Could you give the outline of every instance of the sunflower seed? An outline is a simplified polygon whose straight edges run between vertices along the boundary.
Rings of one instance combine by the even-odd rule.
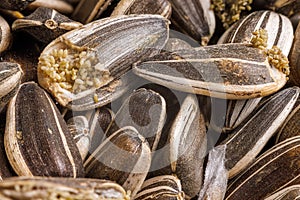
[[[225,166],[229,173],[229,178],[232,178],[248,166],[255,158],[263,148],[267,142],[271,137],[277,130],[284,121],[288,115],[291,111],[299,95],[299,88],[294,87],[286,89],[278,93],[273,96],[255,112],[255,114],[244,124],[234,130],[228,138],[221,143],[227,145],[226,150],[226,159]],[[260,129],[253,129],[259,124]]]
[[[164,52],[146,60],[146,61],[134,64],[133,72],[139,76],[156,83],[177,90],[209,96],[220,98],[235,99],[244,99],[255,98],[269,95],[277,91],[285,85],[286,81],[286,76],[275,68],[269,65],[265,57],[259,49],[240,44],[219,44],[191,49],[187,49],[175,52]]]
[[[289,115],[286,119],[284,123],[279,130],[277,134],[276,143],[278,143],[292,137],[299,136],[300,131],[299,129],[300,127],[300,123],[299,119],[300,115],[300,100],[298,97],[298,99]]]
[[[188,95],[183,102],[170,130],[167,144],[170,147],[162,149],[166,152],[156,151],[152,164],[152,169],[160,169],[153,174],[175,174],[181,181],[183,190],[187,196],[192,198],[198,194],[202,186],[203,166],[204,158],[206,154],[206,146],[207,146],[205,125],[203,116],[199,109],[197,98],[191,95]],[[159,166],[164,162],[171,163],[161,170]]]
[[[31,35],[39,41],[44,43],[48,43],[55,39],[61,35],[71,30],[78,28],[82,26],[82,24],[74,21],[52,9],[43,7],[39,7],[30,15],[21,19],[15,20],[12,25],[12,31],[20,30],[18,31],[24,31]]]
[[[292,23],[294,30],[296,30],[298,23],[299,25],[300,19],[300,12],[296,13],[289,18]]]
[[[136,200],[151,199],[168,199],[181,200],[185,199],[185,197],[184,193],[181,188],[181,184],[179,179],[177,177],[170,175],[162,175],[164,176],[160,176],[152,178],[147,180],[143,183],[142,188],[135,197]]]
[[[244,18],[240,20],[228,29],[221,37],[218,42],[218,44],[231,43],[250,43],[252,37],[253,37],[252,33],[257,30],[261,29],[265,29],[268,34],[267,48],[270,49],[274,46],[276,46],[280,48],[285,56],[288,56],[293,42],[292,38],[294,33],[292,24],[288,18],[284,16],[271,11],[257,11],[250,14]]]
[[[19,87],[23,73],[21,69],[19,64],[15,63],[4,62],[0,62],[0,112],[13,97],[16,93]]]
[[[75,10],[72,14],[72,18],[81,22],[85,24],[89,23],[94,20],[98,18],[106,9],[112,2],[114,0],[81,0],[78,4]]]
[[[141,1],[139,0],[121,0],[115,8],[111,15],[112,16],[120,15],[139,14],[158,14],[163,16],[164,17],[169,18],[171,15],[171,10],[172,8],[170,2],[167,0],[156,0],[158,1],[148,0]]]
[[[113,134],[104,141],[88,158],[84,163],[85,169],[87,173],[87,177],[94,178],[106,179],[110,180],[115,181],[124,187],[125,190],[130,190],[132,197],[140,190],[141,186],[145,179],[147,174],[150,167],[151,159],[151,152],[148,144],[144,137],[140,135],[134,127],[127,126],[120,129]]]
[[[246,119],[254,110],[257,106],[261,100],[263,98],[252,98],[254,99],[238,100],[229,100],[227,105],[227,109],[225,121],[224,128],[225,131],[229,131],[234,129]]]
[[[214,12],[209,9],[211,4],[209,0],[204,0],[200,1],[194,0],[183,1],[179,0],[170,0],[172,7],[172,13],[171,20],[176,29],[188,35],[189,35],[203,45],[207,45],[208,42],[214,32],[215,26],[215,19]]]
[[[148,56],[154,55],[162,49],[168,38],[168,21],[163,17],[156,15],[132,15],[130,16],[123,16],[95,21],[86,25],[79,29],[71,31],[58,38],[49,44],[44,50],[41,55],[38,70],[38,76],[40,85],[48,90],[57,100],[60,104],[64,106],[74,100],[86,95],[93,94],[95,90],[113,82],[129,70],[133,63]],[[63,72],[65,70],[64,66],[75,66],[71,69],[66,71],[73,76],[68,78]],[[112,93],[118,85],[117,81],[108,87]],[[56,65],[63,62],[57,69],[52,70]]]
[[[0,6],[0,8],[12,10],[21,10],[25,9],[28,5],[30,3],[36,1],[34,0],[21,0],[23,1],[17,0],[2,0]]]
[[[265,29],[268,34],[267,48],[272,48],[272,46],[277,45],[280,49],[285,49],[284,53],[287,56],[290,50],[291,44],[292,43],[286,42],[286,37],[294,36],[289,22],[286,17],[270,11],[257,11],[259,12],[254,12],[239,21],[226,31],[218,42],[219,44],[230,43],[250,43],[252,37],[254,37],[253,32],[260,29]],[[225,124],[225,130],[231,130],[241,123],[244,119],[248,117],[255,108],[259,102],[260,102],[261,98],[253,98],[255,99],[239,100],[229,100],[228,105]],[[273,33],[277,33],[276,37]]]
[[[9,46],[11,42],[12,38],[11,32],[10,31],[10,27],[4,18],[0,16],[0,53],[1,53],[6,50]]]
[[[227,192],[225,198],[226,200],[253,199],[264,199],[271,196],[273,194],[278,192],[284,188],[294,185],[299,184],[300,181],[299,176],[300,172],[299,163],[300,139],[298,136],[297,138],[291,139],[286,140],[274,146],[269,150],[263,154],[249,167],[236,179],[228,186]]]
[[[63,176],[78,177],[83,176],[83,169],[82,160],[79,152],[66,124],[55,105],[45,91],[36,84],[32,82],[21,84],[18,92],[9,104],[7,114],[7,122],[5,132],[5,148],[9,161],[16,173],[20,176],[31,176],[35,175],[46,176]]]
[[[108,128],[108,133],[112,133],[121,128],[127,126],[131,126],[135,127],[138,132],[144,137],[145,137],[149,144],[152,151],[155,151],[159,141],[161,135],[162,129],[166,119],[166,103],[163,97],[159,94],[151,90],[148,90],[144,88],[140,88],[132,93],[129,98],[126,99],[121,107],[116,114],[116,115],[111,124]],[[107,134],[106,137],[110,137]]]
[[[53,199],[51,200],[67,199],[80,200],[78,199],[93,200],[109,199],[114,200],[128,200],[129,198],[124,189],[119,185],[113,182],[105,180],[101,180],[82,178],[77,178],[75,179],[71,178],[53,177],[49,178],[45,177],[34,177],[30,178],[26,177],[17,177],[8,179],[0,183],[0,195],[1,199],[6,200],[28,200],[33,199],[46,200]]]
[[[1,181],[6,178],[8,178],[14,176],[15,176],[15,174],[9,162],[5,152],[4,141],[4,130],[1,126],[0,131],[0,164],[1,162],[0,169],[0,181]],[[1,124],[4,121],[5,124],[5,120],[2,121],[2,117],[1,119]]]
[[[295,37],[293,43],[293,44],[290,55],[289,54],[290,66],[290,72],[291,70],[290,78],[291,82],[296,85],[300,86],[300,55],[299,51],[300,43],[300,23],[299,23],[296,30],[295,31]]]
[[[295,199],[293,200],[299,199],[300,195],[300,185],[293,185],[288,187],[287,187],[281,190],[280,190],[274,194],[265,199],[266,200],[288,200]]]
[[[90,118],[90,130],[91,142],[91,146],[89,151],[92,153],[95,151],[100,144],[103,139],[104,135],[104,134],[107,130],[110,124],[115,116],[114,112],[110,109],[106,107],[103,107],[95,109]]]
[[[273,10],[279,13],[281,13],[289,17],[295,13],[299,13],[300,11],[300,2],[297,0],[272,0],[271,2],[270,0],[267,6],[268,8]]]

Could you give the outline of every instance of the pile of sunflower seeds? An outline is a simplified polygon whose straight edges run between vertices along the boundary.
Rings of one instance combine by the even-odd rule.
[[[288,200],[300,198],[300,54],[300,1],[296,0],[142,0],[2,0],[0,4],[0,200],[66,200],[129,199],[144,200],[148,199],[249,200]]]

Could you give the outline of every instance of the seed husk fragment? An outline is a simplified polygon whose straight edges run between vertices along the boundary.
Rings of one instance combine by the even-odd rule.
[[[96,90],[107,86],[111,94],[118,86],[117,79],[126,73],[134,62],[157,53],[163,48],[168,38],[168,21],[164,18],[158,15],[131,15],[104,19],[95,21],[86,25],[79,29],[71,31],[51,42],[44,50],[41,55],[38,70],[38,77],[40,85],[49,91],[61,105],[65,106],[75,100],[91,94],[94,95]]]
[[[82,24],[74,21],[52,9],[43,7],[38,7],[33,13],[28,16],[24,17],[25,18],[15,20],[12,26],[12,31],[23,31],[31,35],[39,41],[44,43],[48,43],[55,39],[61,35],[71,30],[78,28],[82,26]]]
[[[19,91],[10,102],[7,111],[7,119],[4,138],[6,154],[15,172],[20,176],[53,176],[76,177],[83,177],[83,166],[79,151],[71,134],[68,129],[67,125],[55,105],[46,92],[35,83],[29,82],[21,85]]]
[[[19,64],[15,63],[5,62],[0,62],[0,113],[2,110],[13,97],[16,93],[19,87],[23,73]]]
[[[142,188],[138,193],[135,198],[136,200],[157,199],[167,199],[178,200],[182,200],[186,197],[182,189],[180,181],[177,177],[170,175],[164,175],[162,176],[158,176],[147,180],[143,183]]]
[[[0,195],[1,199],[10,200],[30,200],[34,199],[45,200],[57,200],[62,199],[83,200],[81,199],[90,200],[101,200],[105,199],[116,200],[128,200],[129,198],[124,189],[119,185],[111,181],[95,179],[80,178],[72,179],[74,178],[51,177],[17,177],[8,179],[0,183]]]
[[[255,158],[263,148],[267,142],[273,135],[277,130],[283,123],[286,118],[291,111],[299,95],[299,88],[293,87],[284,90],[278,93],[273,96],[259,108],[254,112],[255,114],[243,124],[236,128],[226,140],[221,143],[226,145],[226,160],[225,165],[227,170],[229,174],[229,178],[232,178],[243,170],[253,162]],[[258,123],[260,128],[255,130],[253,127],[257,127]]]
[[[227,200],[254,199],[265,199],[278,192],[283,189],[293,185],[298,185],[300,181],[299,177],[300,173],[299,162],[300,140],[298,136],[297,138],[289,139],[282,142],[274,146],[263,154],[249,167],[238,177],[234,181],[229,184],[225,198]]]
[[[209,156],[208,161],[205,172],[205,177],[204,181],[203,186],[199,194],[199,200],[205,199],[210,200],[223,200],[224,198],[227,186],[227,171],[225,167],[225,161],[226,145],[222,145],[213,149],[209,152]]]
[[[123,186],[125,190],[131,191],[131,197],[134,197],[136,193],[140,190],[141,186],[143,183],[149,170],[151,161],[151,153],[150,148],[148,143],[143,136],[140,135],[134,127],[127,126],[120,129],[113,134],[104,141],[87,159],[84,164],[85,169],[87,174],[86,175],[87,177],[92,178],[105,179],[115,181],[119,184]]]
[[[142,1],[138,0],[121,0],[115,8],[111,15],[112,16],[120,15],[139,14],[158,14],[163,16],[164,17],[168,18],[171,16],[171,12],[172,8],[170,2],[167,0],[155,0],[157,1],[150,0],[146,0]]]
[[[244,99],[255,98],[269,95],[277,91],[285,85],[287,76],[275,68],[269,65],[265,55],[257,48],[250,47],[243,44],[221,44],[191,49],[180,50],[175,52],[163,52],[143,62],[134,64],[133,72],[139,76],[161,85],[182,91],[220,98],[233,99]]]

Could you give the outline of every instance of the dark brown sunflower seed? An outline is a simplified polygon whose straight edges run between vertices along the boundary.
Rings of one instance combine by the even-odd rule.
[[[295,31],[295,37],[293,43],[293,44],[290,55],[289,54],[290,67],[290,71],[291,71],[290,75],[290,79],[293,84],[300,86],[300,54],[299,50],[300,46],[300,23],[299,23],[296,30]]]
[[[300,11],[300,2],[297,0],[269,0],[268,3],[266,7],[275,11],[279,13],[281,13],[289,17],[295,13],[299,13]]]
[[[131,126],[135,127],[138,132],[144,137],[145,137],[149,144],[152,151],[156,150],[166,118],[166,103],[163,97],[159,94],[151,90],[148,90],[144,88],[140,88],[132,93],[123,103],[123,104],[116,114],[116,115],[111,124],[108,128],[107,134],[104,136],[109,137],[110,134],[114,132],[120,128],[127,126]]]
[[[203,45],[207,45],[208,42],[214,32],[215,26],[215,19],[214,12],[210,8],[211,3],[210,0],[200,0],[202,1],[192,0],[185,1],[177,0],[169,0],[172,5],[172,13],[171,20],[176,29],[188,35],[189,35]]]
[[[291,199],[295,200],[299,199],[300,195],[300,185],[294,185],[287,187],[280,190],[274,194],[273,194],[267,198],[264,199],[266,200],[291,200]]]
[[[101,200],[105,199],[116,200],[128,200],[129,198],[124,189],[119,185],[113,182],[105,180],[94,179],[80,178],[72,179],[74,178],[50,177],[34,177],[30,178],[26,177],[17,177],[8,179],[0,183],[0,198],[3,200],[30,200],[37,199],[41,200],[58,199],[67,199],[78,200],[82,199],[89,200]]]
[[[294,30],[296,30],[298,23],[299,25],[300,19],[300,12],[296,13],[289,18],[292,23],[292,24],[294,28]]]
[[[100,107],[102,108],[97,108],[92,114],[91,112],[92,116],[90,118],[90,130],[91,142],[90,153],[93,153],[97,148],[100,144],[103,139],[104,135],[112,121],[115,116],[114,112],[110,109],[106,107]]]
[[[131,191],[132,198],[140,190],[141,186],[145,179],[147,174],[150,167],[151,159],[151,153],[148,142],[146,141],[144,137],[140,135],[134,127],[127,126],[120,129],[113,134],[104,141],[88,158],[84,163],[85,169],[87,173],[87,177],[94,178],[106,179],[110,180],[115,181],[124,187],[124,189]]]
[[[10,163],[18,175],[23,176],[62,176],[79,177],[83,176],[83,169],[82,160],[79,152],[74,140],[71,135],[64,120],[55,105],[46,92],[35,83],[31,82],[22,84],[18,92],[9,104],[7,112],[7,122],[5,132],[5,149]]]
[[[135,197],[136,200],[140,200],[153,199],[153,200],[160,199],[162,199],[183,200],[185,196],[183,191],[182,190],[180,181],[177,177],[170,175],[162,175],[164,176],[159,176],[146,180],[143,184],[142,188]]]
[[[289,115],[286,119],[282,126],[279,130],[277,134],[276,143],[278,143],[292,137],[299,136],[300,134],[300,100],[298,97],[298,99]]]
[[[81,0],[78,4],[74,11],[72,15],[72,18],[86,24],[98,18],[107,8],[112,2],[114,0]]]
[[[39,7],[30,15],[21,19],[15,20],[12,25],[12,31],[24,31],[31,35],[39,41],[44,43],[48,43],[55,39],[61,35],[71,30],[78,28],[82,26],[82,24],[74,21],[52,9],[43,7]]]
[[[265,199],[285,188],[295,185],[300,184],[300,170],[299,166],[300,137],[295,138],[286,140],[274,146],[269,150],[263,154],[249,167],[238,177],[234,181],[229,184],[225,198],[227,200],[234,200],[247,199],[252,200],[261,199]]]
[[[0,169],[0,181],[2,181],[4,179],[14,176],[16,176],[10,164],[6,155],[4,143],[4,128],[0,127],[0,164],[1,162]],[[2,124],[3,121],[5,124],[5,119],[2,119],[2,113],[0,119]]]
[[[299,95],[299,88],[295,87],[286,89],[278,93],[271,97],[266,103],[262,105],[248,121],[236,128],[226,140],[221,143],[226,145],[226,161],[225,166],[229,173],[229,178],[231,178],[239,173],[247,167],[255,158],[263,148],[267,142],[277,130],[284,121],[288,115],[291,111]],[[261,128],[253,128],[258,126]]]
[[[8,62],[15,63],[19,64],[23,72],[23,75],[21,81],[22,83],[26,82],[33,81],[37,82],[37,61],[42,49],[37,42],[33,41],[31,37],[26,35],[19,35],[15,37],[14,36],[14,41],[12,46],[10,50],[5,52],[1,53],[1,58],[2,58],[4,62]]]
[[[136,0],[121,0],[115,8],[111,15],[112,16],[120,15],[139,14],[158,14],[168,18],[171,16],[171,12],[172,8],[170,2],[167,0],[155,0],[157,1],[149,0],[142,0],[144,1]]]

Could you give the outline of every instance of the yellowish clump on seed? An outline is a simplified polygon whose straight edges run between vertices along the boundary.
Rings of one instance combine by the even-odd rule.
[[[253,47],[261,49],[267,57],[268,61],[270,64],[270,65],[274,67],[287,76],[288,76],[290,72],[289,67],[289,62],[288,58],[284,55],[279,47],[275,46],[274,45],[271,49],[267,49],[267,45],[268,37],[267,31],[263,29],[258,29],[260,30],[257,30],[252,33],[252,37],[250,42]]]
[[[58,83],[60,87],[74,93],[78,93],[92,88],[98,88],[101,84],[100,78],[104,73],[98,70],[93,67],[97,64],[97,60],[95,52],[84,49],[67,48],[65,49],[54,49],[49,53],[40,57],[39,60],[39,66],[42,72],[49,78],[51,83]]]
[[[289,62],[288,58],[284,55],[279,47],[275,46],[272,47],[272,48],[266,51],[266,54],[268,58],[269,63],[274,67],[278,69],[280,71],[288,76],[290,73],[289,66]]]
[[[257,30],[252,33],[252,37],[250,43],[251,43],[253,47],[260,48],[258,49],[265,50],[267,47],[268,35],[266,30],[264,29],[259,29]]]
[[[229,28],[229,26],[240,19],[240,14],[241,16],[242,11],[248,10],[249,12],[251,9],[251,5],[253,1],[254,0],[211,0],[211,9],[214,10],[215,14],[219,17],[223,24],[224,28]]]

